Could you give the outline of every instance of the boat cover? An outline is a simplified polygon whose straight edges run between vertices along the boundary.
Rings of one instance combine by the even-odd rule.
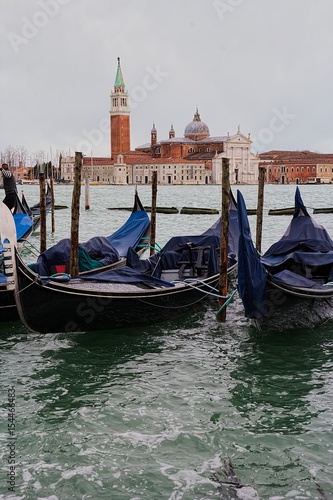
[[[245,309],[245,316],[251,318],[260,318],[263,314],[262,304],[264,300],[267,273],[260,260],[260,256],[254,246],[251,235],[250,227],[247,215],[247,211],[244,199],[239,189],[237,193],[238,219],[239,227],[238,266],[238,290]]]
[[[230,193],[229,216],[229,222],[228,245],[228,255],[230,259],[237,260],[238,250],[239,234],[238,217],[237,208],[237,204],[232,192],[231,190]],[[220,237],[221,231],[221,217],[202,235],[215,235]]]
[[[16,192],[15,195],[15,203],[13,212],[13,216],[16,229],[16,233],[17,241],[25,237],[30,233],[32,229],[33,223],[31,216],[27,213],[20,200]]]
[[[130,246],[136,248],[139,244],[150,224],[150,220],[148,215],[145,210],[139,210],[132,213],[124,225],[111,235],[107,237],[108,240],[117,251],[120,257],[125,257]]]
[[[279,266],[289,260],[291,260],[298,264],[303,264],[307,266],[321,266],[333,264],[333,242],[325,228],[316,222],[308,213],[304,205],[300,195],[299,189],[297,186],[295,197],[295,209],[293,218],[282,238],[271,246],[263,256],[261,260],[264,265],[270,268],[270,272],[274,272],[273,268]]]
[[[99,236],[92,238],[86,242],[79,245],[79,272],[96,269],[107,265],[114,264],[126,256],[127,251],[130,246],[136,248],[147,231],[150,224],[150,220],[147,213],[144,209],[136,191],[132,213],[123,226],[114,233],[106,237]],[[70,239],[64,239],[59,242],[42,253],[38,258],[36,263],[28,265],[32,270],[41,276],[49,276],[52,274],[63,272],[69,272],[70,252]]]
[[[206,276],[212,276],[218,273],[219,269],[219,254],[220,240],[216,235],[179,236],[170,239],[160,252],[155,253],[149,259],[140,259],[132,249],[129,249],[127,256],[127,265],[141,272],[160,277],[163,271],[176,269],[180,270],[182,266],[188,268],[205,269]]]
[[[172,287],[175,285],[159,278],[152,276],[138,272],[138,271],[127,266],[126,266],[109,271],[106,271],[94,274],[84,275],[80,277],[82,280],[89,281],[98,281],[114,283],[142,283],[155,286],[166,287]]]
[[[114,263],[120,260],[118,252],[105,237],[95,237],[84,243],[79,245],[79,272],[97,268]],[[38,258],[36,263],[28,265],[33,271],[41,276],[49,276],[55,273],[64,272],[69,272],[70,252],[70,239],[63,239],[42,253]]]
[[[328,288],[323,285],[305,277],[297,274],[289,270],[284,270],[280,272],[270,276],[270,278],[273,282],[278,283],[304,288],[324,290]]]
[[[177,236],[170,239],[166,244],[161,251],[154,254],[149,259],[140,259],[134,251],[130,248],[127,254],[127,265],[143,273],[147,273],[159,277],[164,270],[179,270],[181,280],[181,268],[193,269],[193,273],[200,276],[200,271],[208,277],[219,273],[219,260],[221,228],[221,216],[210,228],[200,235],[184,236]],[[237,262],[239,231],[238,222],[237,205],[231,191],[230,202],[228,248],[229,266]]]

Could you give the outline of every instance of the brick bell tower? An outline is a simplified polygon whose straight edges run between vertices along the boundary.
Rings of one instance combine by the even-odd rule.
[[[120,64],[120,58],[118,57],[118,62],[116,76],[113,91],[110,96],[111,98],[110,121],[111,141],[111,157],[115,159],[118,154],[123,154],[130,151],[130,120],[129,97],[125,87],[124,81]]]

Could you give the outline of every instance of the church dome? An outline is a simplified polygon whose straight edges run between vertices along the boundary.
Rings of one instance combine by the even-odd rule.
[[[184,136],[188,138],[195,139],[201,139],[207,137],[210,135],[208,126],[203,122],[201,120],[200,115],[197,109],[192,122],[189,123],[186,127],[184,132]]]

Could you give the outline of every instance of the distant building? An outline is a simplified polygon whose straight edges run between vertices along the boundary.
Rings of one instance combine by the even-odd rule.
[[[259,155],[260,161],[266,164],[266,181],[269,183],[283,184],[292,183],[298,184],[311,183],[333,183],[333,154],[324,154],[308,151],[286,151],[272,150]]]
[[[259,158],[251,152],[251,138],[242,134],[239,126],[237,133],[233,135],[228,134],[215,137],[210,136],[209,128],[201,119],[198,108],[195,113],[193,120],[186,125],[183,136],[176,136],[173,125],[171,125],[168,138],[158,140],[157,130],[154,123],[150,133],[150,141],[131,150],[130,145],[130,120],[129,95],[125,87],[119,57],[115,81],[111,95],[110,122],[111,155],[107,158],[102,157],[84,157],[82,174],[83,178],[87,176],[93,181],[120,185],[131,184],[151,184],[153,172],[157,171],[157,178],[158,184],[172,185],[191,184],[221,184],[222,157],[230,158],[230,175],[231,183],[237,183],[256,184],[258,177],[258,164]],[[66,180],[74,180],[74,157],[63,157],[61,163],[61,177]]]

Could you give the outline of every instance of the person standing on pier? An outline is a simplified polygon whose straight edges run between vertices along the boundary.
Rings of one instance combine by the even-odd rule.
[[[3,185],[5,192],[5,197],[3,201],[3,202],[10,210],[14,207],[15,203],[15,194],[17,191],[15,179],[12,172],[8,169],[8,164],[4,163],[3,163],[1,168],[0,169],[1,172],[3,177]]]

